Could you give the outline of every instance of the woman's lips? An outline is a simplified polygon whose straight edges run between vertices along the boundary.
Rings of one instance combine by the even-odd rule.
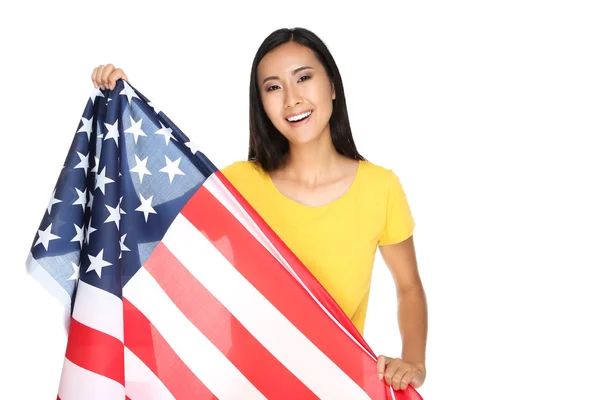
[[[291,122],[286,119],[286,122],[292,126],[293,127],[298,127],[304,125],[309,122],[314,114],[314,111],[312,111],[310,115],[302,120],[301,120],[297,122]]]

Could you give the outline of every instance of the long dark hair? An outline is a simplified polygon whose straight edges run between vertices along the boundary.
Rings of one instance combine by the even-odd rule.
[[[250,82],[250,132],[248,160],[256,162],[267,172],[278,169],[285,162],[289,152],[289,142],[275,127],[267,116],[260,97],[257,79],[257,68],[259,63],[268,52],[287,42],[295,42],[311,49],[324,67],[330,80],[335,88],[336,98],[333,102],[332,114],[329,122],[333,145],[338,153],[355,160],[365,160],[359,153],[354,142],[350,126],[342,80],[336,64],[330,52],[322,40],[309,30],[302,28],[295,28],[291,29],[283,28],[273,32],[263,41],[256,54],[252,66]]]

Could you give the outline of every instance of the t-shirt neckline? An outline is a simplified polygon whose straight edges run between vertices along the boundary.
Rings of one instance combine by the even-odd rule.
[[[265,173],[268,184],[278,197],[287,203],[299,208],[307,210],[323,210],[343,201],[350,196],[355,189],[363,168],[364,160],[358,160],[358,166],[353,180],[349,188],[341,195],[328,203],[318,206],[312,206],[300,203],[288,197],[281,192],[273,182],[269,173]]]

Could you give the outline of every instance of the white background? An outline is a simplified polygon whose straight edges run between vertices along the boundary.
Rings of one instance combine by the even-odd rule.
[[[24,263],[92,87],[90,76],[95,65],[111,63],[124,69],[133,85],[157,105],[220,167],[246,156],[248,128],[248,87],[252,57],[263,39],[276,28],[301,26],[312,30],[327,43],[342,73],[351,124],[359,150],[372,162],[394,169],[402,181],[417,223],[415,235],[419,265],[429,304],[428,375],[420,394],[429,399],[599,399],[598,383],[600,347],[599,311],[600,223],[600,59],[600,14],[592,1],[517,1],[368,2],[359,4],[301,1],[187,4],[172,2],[24,2],[1,7],[1,140],[0,150],[2,279],[0,362],[3,398],[55,399],[65,345],[58,306],[37,284],[25,277]],[[377,353],[400,356],[394,289],[390,274],[378,255],[365,336]]]

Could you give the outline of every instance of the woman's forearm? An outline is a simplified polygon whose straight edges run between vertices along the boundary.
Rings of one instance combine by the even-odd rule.
[[[404,293],[398,294],[398,320],[402,341],[402,358],[403,360],[416,366],[425,366],[425,359],[427,335],[427,305],[426,298],[422,285],[417,285]]]

